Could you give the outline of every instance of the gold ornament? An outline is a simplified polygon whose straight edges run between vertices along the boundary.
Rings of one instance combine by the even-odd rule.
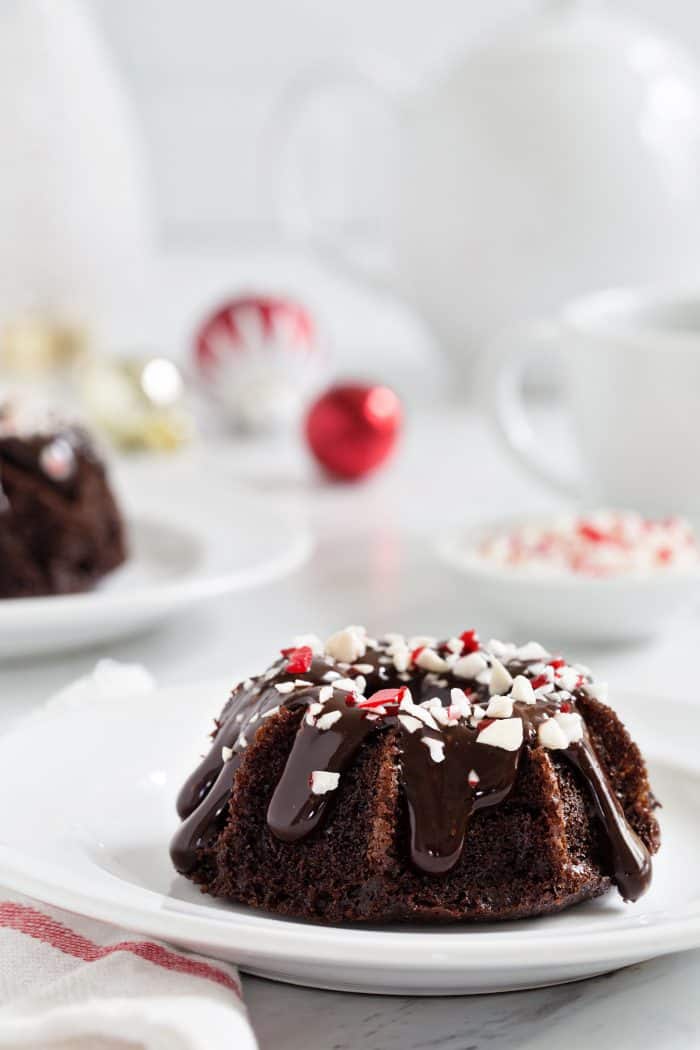
[[[193,418],[185,403],[185,384],[180,370],[171,360],[161,357],[123,358],[93,356],[81,363],[76,379],[85,410],[95,425],[105,431],[117,445],[126,450],[174,450],[190,440],[194,432]]]

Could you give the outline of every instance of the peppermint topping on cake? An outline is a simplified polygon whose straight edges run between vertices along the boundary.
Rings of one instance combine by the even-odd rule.
[[[476,739],[478,743],[500,748],[509,751],[517,751],[523,743],[523,723],[519,717],[496,719],[481,729]]]
[[[428,748],[432,762],[439,763],[443,762],[445,757],[444,752],[445,745],[443,741],[426,736],[421,737],[421,742]]]
[[[509,673],[499,660],[494,657],[491,667],[491,672],[489,680],[489,688],[491,694],[502,694],[509,690],[512,684],[513,679]]]
[[[310,776],[310,785],[311,790],[314,795],[322,795],[330,792],[334,790],[338,787],[340,777],[340,773],[318,770],[314,770]]]
[[[325,650],[326,654],[336,660],[350,664],[354,663],[365,655],[366,649],[367,637],[365,628],[360,626],[350,626],[330,636],[325,643]]]

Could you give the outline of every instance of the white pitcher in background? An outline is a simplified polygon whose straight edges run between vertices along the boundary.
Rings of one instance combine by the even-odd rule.
[[[130,109],[111,57],[92,22],[88,9],[78,0],[3,0],[0,10],[0,328],[33,314],[62,325],[88,326],[110,341],[135,338],[137,304],[152,251],[151,208],[141,147]]]
[[[290,191],[290,149],[301,114],[323,90],[358,80],[395,113],[398,132],[398,155],[391,198],[390,239],[394,263],[387,283],[426,318],[455,363],[468,359],[470,349],[500,328],[555,307],[572,295],[611,284],[686,280],[700,272],[700,77],[692,58],[648,28],[612,12],[591,0],[558,0],[460,57],[429,84],[407,88],[356,67],[312,70],[288,90],[273,137],[279,175],[281,220],[288,231],[306,237],[325,257],[364,278],[367,274],[338,239],[323,233],[311,201]],[[284,163],[278,164],[281,137]]]

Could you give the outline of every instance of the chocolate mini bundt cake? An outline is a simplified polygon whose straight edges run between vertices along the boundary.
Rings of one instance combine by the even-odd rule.
[[[349,627],[321,643],[314,637],[301,638],[264,673],[237,686],[216,723],[211,750],[182,788],[176,805],[182,821],[170,849],[175,868],[213,895],[277,913],[321,922],[418,920],[443,921],[511,919],[554,912],[606,892],[614,883],[624,900],[635,901],[651,883],[651,855],[660,845],[653,800],[642,755],[583,665],[570,665],[533,642],[521,647],[494,641],[482,646],[473,630],[445,642],[390,634],[374,641],[360,627]]]
[[[126,554],[124,525],[107,480],[105,469],[88,436],[81,428],[61,423],[47,414],[29,412],[0,404],[0,599],[60,594],[86,590],[124,561]]]

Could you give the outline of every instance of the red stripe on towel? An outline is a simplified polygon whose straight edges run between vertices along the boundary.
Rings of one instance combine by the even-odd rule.
[[[142,941],[124,941],[108,946],[99,945],[47,915],[32,907],[6,901],[0,903],[0,927],[10,928],[44,943],[66,954],[86,962],[95,962],[116,952],[128,952],[168,970],[210,980],[230,990],[242,999],[241,990],[237,982],[229,975],[206,963],[179,955],[154,942]]]

